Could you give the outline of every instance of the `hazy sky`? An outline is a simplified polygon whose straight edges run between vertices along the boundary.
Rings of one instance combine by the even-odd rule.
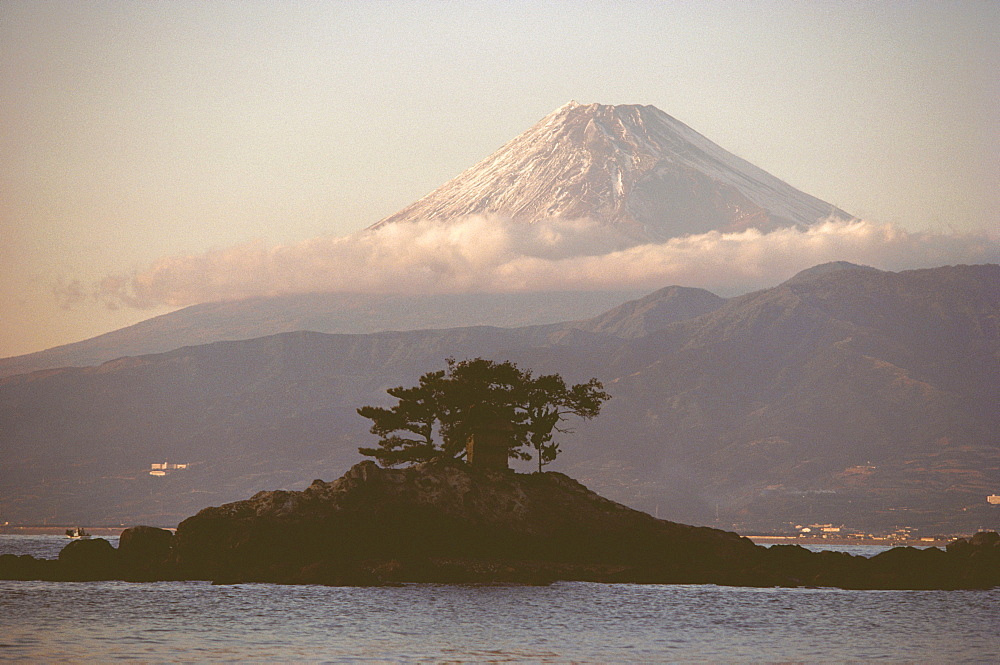
[[[804,242],[823,260],[843,246],[880,233],[929,264],[993,256],[1000,202],[1000,2],[978,2],[515,2],[56,2],[0,2],[0,221],[2,225],[0,357],[80,340],[204,298],[229,293],[178,282],[196,273],[202,284],[252,263],[272,280],[279,264],[323,260],[347,266],[360,250],[343,239],[444,183],[567,101],[654,104],[724,147],[812,195],[883,227],[828,230],[828,237],[766,238],[768,248]],[[126,280],[150,286],[148,299],[108,298]],[[692,286],[722,286],[700,272],[666,271],[657,274],[700,281]],[[281,283],[303,289],[300,278],[284,276]],[[843,258],[868,257],[869,246]]]

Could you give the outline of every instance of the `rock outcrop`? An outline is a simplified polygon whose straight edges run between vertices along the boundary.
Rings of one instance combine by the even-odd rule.
[[[163,576],[167,569],[167,563],[170,556],[173,534],[169,530],[146,526],[137,526],[124,530],[119,539],[118,553],[121,565],[128,573],[130,579],[134,581],[154,580]]]
[[[951,589],[1000,587],[1000,535],[989,531],[952,542],[946,549],[895,548],[869,559],[836,552],[815,553],[794,544],[763,548],[734,533],[660,520],[601,497],[561,473],[528,474],[473,468],[456,461],[434,461],[403,469],[384,469],[366,460],[334,482],[315,481],[305,491],[263,491],[249,499],[206,509],[180,523],[176,533],[145,526],[123,531],[117,551],[102,539],[70,543],[55,561],[0,555],[0,579],[99,580],[200,579],[219,583],[258,582],[341,585],[379,585],[415,582],[540,584],[560,580],[645,583],[706,583],[749,586],[832,586],[861,589]]]
[[[560,473],[529,474],[473,469],[462,463],[431,462],[400,470],[382,469],[371,461],[359,463],[335,483],[316,481],[303,492],[262,492],[248,500],[202,511],[179,525],[172,560],[185,577],[307,583],[446,581],[541,581],[555,579],[581,579],[601,581],[730,582],[741,561],[755,558],[759,548],[735,534],[663,521],[605,499]]]
[[[64,547],[56,560],[37,559],[29,555],[0,554],[0,579],[17,580],[86,581],[110,580],[151,581],[176,578],[168,561],[172,534],[169,530],[146,526],[138,526],[124,530],[121,534],[117,549],[104,538],[74,540]]]

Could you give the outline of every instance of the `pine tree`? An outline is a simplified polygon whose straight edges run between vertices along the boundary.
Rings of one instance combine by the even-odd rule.
[[[569,414],[588,419],[598,416],[602,403],[610,398],[597,378],[568,388],[558,373],[534,377],[530,370],[522,370],[510,361],[500,362],[476,358],[462,361],[447,359],[447,369],[422,375],[417,386],[392,388],[386,392],[399,401],[390,408],[367,406],[359,408],[357,413],[373,422],[370,432],[380,437],[377,447],[360,447],[359,451],[387,466],[425,461],[439,457],[460,458],[464,456],[468,439],[483,415],[509,423],[511,432],[508,456],[527,460],[536,457],[539,471],[562,451],[553,440],[555,433],[570,433],[569,429],[558,426]]]

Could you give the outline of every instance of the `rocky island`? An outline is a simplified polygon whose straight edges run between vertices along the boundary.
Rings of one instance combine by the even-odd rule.
[[[361,462],[333,483],[316,480],[305,491],[266,491],[242,501],[205,509],[180,523],[175,533],[146,526],[123,531],[118,550],[102,539],[71,542],[56,560],[0,555],[0,579],[95,580],[210,580],[217,583],[263,582],[289,584],[382,585],[418,582],[542,584],[560,580],[669,584],[696,583],[749,586],[830,586],[861,589],[951,589],[1000,587],[1000,535],[989,531],[950,543],[946,549],[895,548],[869,559],[836,552],[811,552],[795,544],[763,548],[734,533],[660,520],[599,496],[565,474],[553,472],[522,474],[507,470],[477,468],[455,460],[436,460],[401,469],[385,469],[370,461]]]

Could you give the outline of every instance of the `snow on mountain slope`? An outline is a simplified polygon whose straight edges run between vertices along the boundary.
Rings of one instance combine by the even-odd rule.
[[[787,226],[807,226],[827,217],[851,218],[846,212],[804,193],[709,141],[697,132],[653,106],[581,104],[572,101],[552,113],[475,166],[419,200],[370,227],[419,220],[450,220],[472,215],[494,215],[531,223],[550,217],[597,219],[642,242],[714,230],[736,231],[754,227],[764,230]]]

